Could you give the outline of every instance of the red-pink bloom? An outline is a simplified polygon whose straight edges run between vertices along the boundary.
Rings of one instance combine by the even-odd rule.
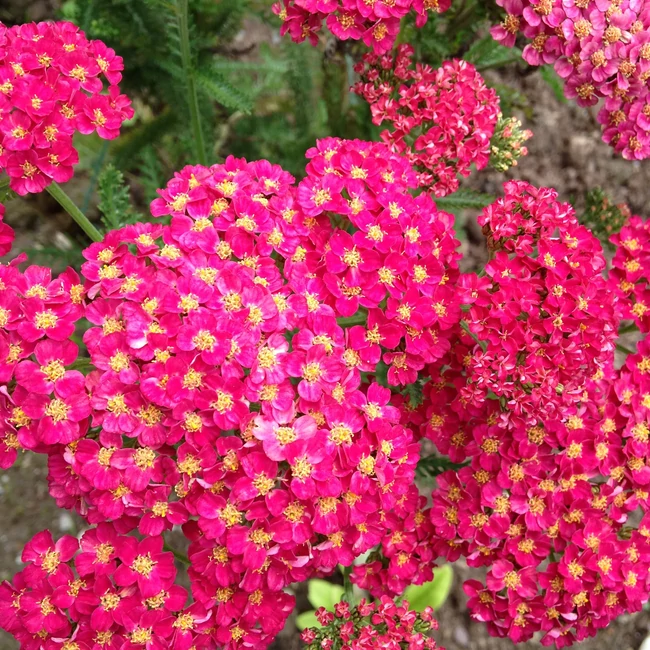
[[[120,586],[126,586],[137,584],[141,594],[146,598],[151,597],[168,588],[172,585],[175,575],[175,571],[172,554],[163,553],[163,537],[149,537],[140,542],[133,538],[125,538],[121,539],[117,549],[118,557],[122,563],[114,573],[115,582]]]
[[[71,178],[78,156],[72,142],[73,132],[90,133],[96,131],[100,137],[110,139],[117,137],[121,124],[134,115],[129,100],[120,94],[116,85],[121,78],[120,71],[123,67],[121,58],[99,41],[88,41],[83,33],[70,23],[63,22],[2,27],[3,48],[0,54],[0,62],[3,66],[3,118],[0,122],[3,149],[0,155],[0,168],[5,168],[11,179],[10,187],[20,194],[40,192],[53,181],[64,182]],[[104,87],[102,76],[107,80],[108,94],[102,94]]]
[[[15,235],[12,228],[4,222],[5,212],[5,206],[0,203],[0,256],[4,256],[11,250]]]
[[[390,127],[381,134],[382,139],[395,151],[405,155],[418,173],[420,185],[432,189],[436,196],[443,196],[458,189],[457,175],[467,176],[473,163],[479,170],[487,165],[490,155],[490,143],[499,115],[499,100],[494,91],[488,89],[474,67],[463,61],[446,61],[438,71],[419,65],[412,67],[411,60],[413,49],[407,45],[400,45],[394,62],[368,54],[357,67],[363,78],[352,88],[369,102],[374,124],[389,123]]]
[[[582,106],[592,106],[604,99],[598,118],[603,130],[603,139],[626,159],[641,160],[650,156],[650,148],[645,119],[639,116],[645,114],[649,95],[647,80],[648,30],[650,17],[643,3],[628,2],[618,11],[612,11],[608,2],[581,3],[556,0],[545,2],[534,0],[497,0],[506,11],[503,22],[491,30],[493,38],[511,48],[520,33],[529,41],[523,51],[523,57],[531,65],[553,64],[557,72],[565,81],[565,94]]]

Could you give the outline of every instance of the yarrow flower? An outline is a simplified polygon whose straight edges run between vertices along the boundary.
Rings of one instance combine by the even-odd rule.
[[[518,159],[528,154],[528,148],[523,144],[533,136],[532,132],[526,129],[522,129],[522,122],[516,117],[505,118],[501,115],[496,126],[491,140],[489,165],[497,171],[504,172],[518,164]]]
[[[425,69],[397,73],[403,81],[434,74],[441,90],[435,101],[444,133],[454,131],[448,103],[466,104],[467,122],[446,145],[448,171],[432,171],[433,157],[416,163],[396,144],[327,138],[308,151],[305,178],[299,183],[279,166],[229,157],[221,166],[188,166],[176,174],[151,205],[151,214],[169,222],[138,223],[112,232],[86,249],[80,276],[70,269],[55,279],[46,267],[17,268],[21,257],[0,269],[0,467],[11,466],[21,448],[47,454],[49,491],[59,506],[74,510],[93,527],[78,540],[41,533],[24,548],[25,570],[0,588],[0,623],[25,647],[136,649],[267,648],[295,605],[286,586],[353,565],[351,580],[380,600],[317,614],[323,628],[302,633],[308,647],[329,649],[370,647],[435,648],[428,632],[436,627],[429,608],[420,615],[391,600],[409,585],[430,581],[438,558],[487,568],[486,580],[466,582],[470,612],[494,634],[522,642],[541,632],[543,644],[567,645],[592,635],[622,612],[639,610],[650,594],[649,466],[650,347],[644,340],[618,371],[613,356],[621,319],[631,319],[646,331],[646,227],[634,217],[612,241],[618,249],[608,279],[601,245],[552,190],[513,180],[480,217],[490,257],[483,274],[460,274],[453,216],[439,210],[423,184],[444,195],[471,163],[482,164],[490,153],[489,128],[498,111],[475,71],[452,62],[435,74]],[[441,473],[429,502],[414,483],[421,449],[433,446],[460,469]],[[164,550],[162,534],[178,525],[190,543],[186,559],[193,604],[175,583],[174,557]],[[70,339],[82,317],[86,323],[82,352]],[[10,249],[12,234],[0,225],[0,245]],[[460,77],[475,85],[465,98]],[[506,126],[499,137],[517,147]],[[410,53],[401,50],[401,66],[410,66]]]
[[[0,379],[5,387],[0,403],[0,466],[6,468],[15,461],[19,449],[27,449],[45,454],[59,444],[68,444],[83,437],[89,428],[90,402],[85,387],[85,378],[80,372],[70,369],[77,359],[78,347],[68,339],[74,331],[76,323],[84,313],[84,290],[77,274],[71,268],[56,279],[52,279],[50,270],[42,267],[30,266],[22,274],[14,263],[0,267]]]
[[[565,94],[582,106],[591,106],[603,101],[598,119],[603,129],[603,139],[626,159],[641,160],[650,156],[650,16],[643,2],[532,0],[498,0],[497,4],[507,11],[503,21],[492,29],[492,34],[496,40],[511,47],[520,33],[529,41],[523,51],[523,57],[531,65],[553,64],[557,72],[565,81]]]
[[[616,304],[619,317],[625,320],[632,320],[635,326],[644,334],[650,332],[650,278],[648,262],[650,251],[650,233],[647,221],[635,215],[629,218],[620,230],[611,237],[610,241],[615,247],[616,251],[612,261],[612,268],[609,275],[609,284],[618,297]]]
[[[172,553],[162,551],[163,541],[161,537],[150,537],[138,543],[135,538],[122,536],[108,523],[85,532],[80,541],[68,535],[55,543],[49,531],[40,532],[26,545],[22,559],[27,566],[15,576],[12,583],[4,582],[0,587],[0,619],[3,625],[24,647],[33,647],[34,643],[67,649],[99,647],[116,648],[172,648],[176,650],[212,646],[210,634],[215,615],[197,604],[186,607],[187,591],[173,584],[176,572]],[[107,565],[112,568],[109,574],[104,569]]]
[[[650,594],[647,507],[650,480],[646,412],[646,379],[650,356],[644,341],[619,373],[612,365],[620,315],[618,281],[603,278],[605,263],[597,240],[578,224],[571,207],[558,202],[556,193],[518,182],[506,183],[504,196],[480,215],[491,257],[484,276],[462,275],[457,283],[463,308],[462,328],[444,358],[420,370],[419,377],[426,377],[421,408],[402,411],[402,419],[434,442],[439,452],[464,468],[439,474],[431,508],[424,510],[424,498],[413,515],[396,522],[388,518],[381,546],[351,573],[353,581],[376,596],[400,594],[407,585],[431,579],[431,567],[439,555],[452,562],[464,555],[469,565],[489,567],[485,585],[473,579],[465,585],[473,618],[486,622],[491,634],[524,642],[540,631],[544,645],[567,645],[593,635],[624,611],[637,611]],[[633,250],[642,257],[642,224],[638,221],[622,232],[616,243],[627,242],[614,265],[621,269]]]
[[[54,281],[46,269],[3,267],[0,357],[4,353],[3,466],[11,465],[21,447],[48,454],[50,492],[59,506],[75,510],[99,531],[88,538],[88,554],[97,545],[114,544],[105,522],[121,535],[136,529],[146,540],[128,539],[105,568],[119,594],[137,589],[144,601],[157,598],[160,583],[169,592],[170,569],[148,541],[179,524],[190,541],[188,572],[200,620],[208,620],[213,640],[228,647],[267,647],[293,608],[293,598],[282,591],[290,583],[331,572],[381,543],[385,516],[397,526],[426,523],[413,481],[419,452],[412,429],[400,423],[402,398],[374,379],[382,356],[392,385],[414,382],[418,367],[443,356],[460,315],[453,307],[451,283],[458,274],[452,216],[438,211],[427,194],[413,199],[414,174],[406,162],[383,145],[330,139],[309,151],[308,177],[297,187],[289,174],[265,161],[250,163],[230,157],[223,165],[186,167],[161,192],[150,208],[155,216],[170,215],[170,224],[136,224],[111,233],[84,251],[83,282],[70,270]],[[145,628],[168,643],[176,643],[149,607],[127,632]],[[81,316],[91,323],[83,338],[89,356],[80,358],[77,346],[68,339]],[[141,573],[139,558],[150,558],[152,567]],[[351,236],[349,223],[360,229]]]
[[[449,340],[459,329],[460,313],[453,289],[458,275],[456,241],[453,236],[453,217],[437,209],[431,197],[424,192],[414,199],[408,191],[418,185],[415,175],[406,161],[382,144],[326,139],[308,151],[307,177],[298,186],[298,200],[303,209],[315,216],[330,215],[337,226],[331,235],[323,265],[310,285],[313,313],[332,308],[337,315],[350,318],[356,324],[347,331],[351,350],[346,361],[365,371],[373,370],[380,357],[388,367],[388,382],[394,386],[416,382],[418,370],[444,356],[449,348]],[[356,230],[352,235],[347,232],[350,223]]]
[[[536,417],[549,417],[561,401],[571,402],[585,390],[587,380],[608,370],[617,332],[612,296],[602,275],[605,265],[601,244],[587,229],[579,224],[572,208],[557,201],[557,193],[546,188],[537,189],[526,183],[513,181],[505,184],[505,196],[486,208],[479,218],[493,259],[487,262],[484,279],[463,276],[461,287],[466,287],[463,299],[471,305],[465,317],[468,332],[478,340],[466,368],[468,383],[463,392],[470,403],[477,404],[491,393],[509,405],[510,417],[534,426]]]
[[[433,617],[433,611],[429,606],[420,613],[409,610],[409,604],[406,600],[397,606],[389,597],[383,597],[377,603],[362,601],[352,608],[346,601],[336,605],[334,613],[327,612],[323,607],[316,612],[316,616],[322,628],[307,628],[300,635],[308,650],[318,650],[325,648],[332,650],[340,650],[344,648],[355,650],[371,647],[387,647],[403,649],[420,648],[432,650],[438,647],[435,641],[427,634],[432,630],[438,629],[438,623]]]
[[[380,57],[375,54],[367,54],[355,68],[362,78],[352,89],[369,103],[374,123],[378,125],[388,123],[389,127],[381,133],[381,137],[395,152],[403,154],[418,173],[418,185],[430,189],[437,196],[444,196],[457,190],[459,186],[458,175],[469,176],[471,164],[482,170],[488,163],[492,152],[491,143],[500,114],[498,97],[495,91],[487,88],[483,79],[472,65],[462,60],[447,61],[437,70],[412,62],[413,48],[405,44],[400,46],[394,59],[391,53]],[[523,155],[526,151],[519,148],[518,155]]]
[[[273,5],[273,11],[283,20],[282,35],[288,33],[294,42],[303,42],[307,37],[314,46],[318,41],[317,32],[321,29],[324,23],[333,35],[341,40],[361,40],[376,53],[383,54],[392,47],[399,31],[400,20],[413,10],[416,15],[415,23],[417,27],[422,27],[427,21],[429,12],[442,13],[450,8],[451,0],[384,0],[358,2],[357,0],[280,0]]]
[[[112,139],[118,136],[121,124],[133,116],[130,100],[118,91],[123,67],[122,58],[100,41],[89,41],[81,30],[69,22],[41,22],[8,27],[0,23],[0,157],[0,171],[4,169],[10,177],[10,187],[20,195],[40,192],[53,182],[65,182],[71,178],[79,157],[72,141],[75,132],[86,134],[96,132],[102,139]]]

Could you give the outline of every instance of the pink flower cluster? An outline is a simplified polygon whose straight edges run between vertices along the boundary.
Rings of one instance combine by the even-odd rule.
[[[616,252],[612,261],[612,268],[609,274],[609,281],[613,291],[618,295],[617,306],[618,314],[621,319],[631,319],[641,332],[646,333],[650,332],[650,227],[647,221],[637,216],[632,216],[620,231],[611,237],[611,241],[616,247]]]
[[[457,242],[453,235],[453,216],[438,210],[430,196],[425,192],[414,198],[409,191],[417,186],[415,174],[403,157],[391,153],[386,145],[366,142],[325,139],[308,152],[307,176],[298,186],[298,200],[306,215],[321,218],[329,213],[334,223],[321,271],[308,284],[310,291],[332,306],[337,316],[350,317],[357,325],[349,329],[349,342],[359,356],[362,370],[372,372],[380,360],[388,365],[388,383],[394,386],[412,384],[424,366],[441,359],[450,347],[450,340],[459,327],[460,307],[455,296],[455,284],[459,276]]]
[[[302,639],[309,650],[364,650],[370,648],[390,648],[394,650],[433,650],[438,647],[435,641],[427,633],[438,628],[437,622],[433,617],[433,611],[429,606],[421,613],[410,610],[407,600],[397,605],[389,597],[383,597],[375,603],[363,600],[353,608],[346,602],[341,602],[336,605],[334,614],[321,607],[315,614],[322,627],[303,630]]]
[[[81,30],[69,22],[47,23],[43,22],[20,25],[9,28],[0,23],[0,170],[5,169],[11,178],[10,187],[21,195],[40,192],[52,182],[65,182],[71,178],[79,156],[72,143],[74,132],[85,134],[96,132],[101,138],[110,139],[117,137],[122,122],[134,116],[129,99],[120,93],[118,85],[123,67],[122,58],[100,41],[89,41]],[[108,84],[108,91],[104,94],[104,79]]]
[[[501,400],[507,411],[502,417],[521,425],[532,426],[540,419],[555,417],[559,408],[573,403],[585,390],[590,379],[605,372],[614,350],[617,329],[612,294],[603,275],[605,264],[601,243],[588,229],[580,225],[571,205],[558,202],[556,191],[545,188],[538,189],[524,182],[510,181],[504,185],[505,195],[483,211],[478,220],[487,236],[487,245],[492,259],[486,264],[484,277],[466,273],[459,282],[460,300],[471,308],[463,316],[468,333],[477,341],[465,366],[466,382],[460,393],[469,405],[478,406],[491,398]]]
[[[383,522],[383,533],[380,546],[372,552],[364,563],[354,566],[351,575],[352,582],[375,596],[388,596],[392,598],[401,595],[408,586],[422,584],[433,580],[433,570],[436,560],[441,554],[437,549],[439,537],[431,520],[431,511],[427,504],[426,498],[413,491],[408,509],[398,513],[386,513]],[[405,409],[411,408],[407,402]]]
[[[499,99],[495,91],[487,88],[483,79],[472,65],[462,60],[446,61],[437,71],[426,65],[412,63],[413,47],[401,44],[394,59],[391,53],[380,57],[375,54],[366,54],[355,68],[362,78],[352,89],[369,103],[374,123],[378,125],[386,122],[390,125],[380,136],[393,150],[405,156],[418,174],[419,185],[432,191],[437,196],[444,196],[457,190],[459,186],[458,175],[468,177],[472,163],[480,170],[487,165],[491,154],[491,139],[500,116]]]
[[[438,489],[434,491],[431,518],[440,539],[435,550],[452,561],[463,555],[470,566],[489,566],[485,585],[473,580],[465,584],[473,617],[488,624],[489,633],[519,642],[543,631],[542,644],[561,647],[593,635],[624,611],[638,611],[649,595],[650,548],[647,517],[635,525],[647,510],[650,476],[647,461],[646,411],[635,411],[636,420],[627,425],[621,416],[631,417],[629,407],[621,413],[616,404],[623,393],[629,402],[642,384],[638,369],[648,369],[641,358],[635,376],[616,378],[613,368],[614,343],[617,335],[616,296],[602,276],[604,261],[593,236],[577,224],[573,210],[557,201],[556,193],[517,182],[507,183],[505,197],[486,209],[480,219],[494,258],[487,264],[485,276],[462,276],[462,301],[470,307],[464,314],[466,334],[452,350],[453,356],[441,379],[425,386],[423,431],[449,459],[469,466],[438,476]]]
[[[45,454],[59,444],[67,444],[84,436],[89,428],[90,403],[84,388],[85,376],[71,367],[78,357],[78,348],[69,338],[74,333],[76,323],[84,313],[83,301],[84,290],[77,274],[71,268],[56,279],[52,279],[50,269],[31,265],[22,273],[14,263],[0,267],[0,380],[4,387],[0,400],[0,467],[6,468],[15,461],[19,449],[28,449]]]
[[[387,517],[395,528],[413,526],[423,547],[428,528],[413,481],[419,450],[411,430],[400,423],[400,409],[407,401],[373,379],[382,358],[392,385],[414,383],[419,368],[444,356],[460,316],[452,286],[458,274],[452,216],[437,211],[429,196],[411,197],[416,178],[407,163],[384,145],[328,139],[310,151],[306,179],[296,188],[290,175],[265,161],[255,163],[229,158],[223,166],[184,168],[151,204],[154,216],[171,215],[170,225],[143,223],[112,232],[84,252],[83,285],[72,269],[53,281],[47,269],[1,267],[0,324],[4,353],[2,416],[3,466],[11,465],[21,447],[48,454],[50,492],[60,506],[75,510],[94,525],[109,521],[120,535],[135,530],[153,538],[180,524],[189,540],[189,572],[194,600],[210,613],[216,641],[234,647],[265,647],[282,627],[294,600],[282,590],[289,584],[346,565],[381,542]],[[81,316],[91,323],[83,338],[90,357],[79,357],[77,346],[68,340]],[[420,569],[399,559],[403,584]]]
[[[644,159],[650,156],[650,14],[645,2],[637,0],[496,0],[507,11],[502,23],[491,30],[494,38],[508,46],[513,46],[519,32],[529,41],[522,54],[530,65],[554,64],[557,72],[565,81],[565,94],[583,106],[590,106],[604,100],[598,118],[603,127],[603,140],[628,159]]]
[[[429,10],[440,14],[450,8],[451,0],[280,0],[273,5],[273,11],[283,20],[282,35],[288,33],[294,42],[303,42],[307,37],[314,46],[318,41],[317,33],[325,22],[327,27],[334,36],[341,40],[361,40],[376,53],[383,54],[392,47],[400,28],[400,20],[411,11],[416,12],[416,27],[422,27],[427,21]]]
[[[619,246],[608,281],[601,247],[554,191],[513,180],[480,217],[491,257],[483,274],[459,274],[452,216],[438,210],[429,193],[412,196],[419,179],[407,161],[384,144],[330,139],[307,151],[306,177],[299,184],[278,166],[230,158],[222,165],[185,167],[150,206],[154,217],[169,216],[169,224],[139,223],[113,232],[86,250],[81,279],[72,269],[53,280],[48,268],[0,266],[0,465],[8,467],[22,448],[48,454],[50,492],[61,507],[75,510],[96,528],[85,534],[71,570],[77,542],[40,535],[26,548],[26,570],[0,591],[0,623],[29,648],[46,640],[56,650],[228,647],[266,648],[294,608],[286,586],[369,557],[352,571],[353,581],[383,600],[353,612],[341,603],[336,617],[320,611],[321,623],[337,633],[306,631],[305,642],[327,648],[389,642],[398,647],[434,647],[422,636],[432,621],[388,600],[410,585],[429,581],[437,557],[488,567],[486,582],[467,582],[471,613],[496,635],[524,641],[541,630],[544,644],[566,645],[595,633],[623,611],[637,611],[650,593],[650,490],[650,383],[650,344],[643,343],[618,374],[613,361],[619,319],[645,316],[645,226],[634,218],[614,241]],[[462,469],[440,474],[430,508],[414,483],[422,436]],[[189,541],[188,572],[194,604],[185,609],[186,593],[174,585],[173,559],[162,551],[162,535],[176,525]],[[90,325],[83,335],[88,358],[69,339],[83,317]],[[136,530],[145,540],[123,536]]]
[[[40,532],[26,546],[21,557],[26,567],[14,577],[13,584],[0,584],[0,623],[21,643],[21,647],[75,650],[136,650],[144,648],[148,650],[207,648],[215,647],[209,633],[215,624],[212,612],[207,612],[199,603],[185,607],[188,592],[174,584],[176,570],[172,553],[163,551],[163,537],[148,537],[142,541],[118,534],[112,525],[104,523],[85,532],[80,541],[68,535],[54,543],[49,531]]]

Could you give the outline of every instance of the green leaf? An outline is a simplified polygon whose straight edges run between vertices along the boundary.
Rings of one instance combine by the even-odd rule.
[[[424,610],[427,606],[431,607],[435,610],[439,609],[446,600],[449,594],[453,580],[453,570],[451,564],[446,564],[434,570],[434,580],[426,584],[409,586],[405,591],[402,598],[408,602],[411,609],[420,612]]]
[[[379,361],[376,366],[375,377],[378,384],[384,387],[388,387],[389,385],[387,376],[389,367],[384,361]]]
[[[545,65],[540,68],[540,73],[545,82],[548,84],[553,91],[558,101],[562,103],[568,103],[564,91],[564,80],[558,75],[553,66],[549,65]]]
[[[311,604],[317,609],[323,607],[329,611],[334,611],[334,607],[341,599],[344,593],[344,589],[341,585],[336,585],[321,579],[313,579],[308,581],[308,598]]]
[[[131,212],[130,195],[129,189],[124,180],[122,173],[111,164],[108,164],[100,174],[98,178],[98,189],[99,199],[98,208],[102,213],[103,217],[102,220],[109,229],[114,229],[118,228],[126,223]]]
[[[483,208],[491,203],[496,199],[493,195],[482,193],[469,189],[461,189],[456,192],[447,196],[435,199],[437,206],[445,210],[451,211],[468,208]]]
[[[494,40],[490,34],[475,42],[465,54],[464,59],[475,65],[477,69],[482,70],[489,68],[498,67],[520,61],[522,56],[522,52],[519,48],[513,47],[511,48],[503,46]]]
[[[251,98],[236,88],[219,72],[213,66],[205,66],[196,71],[196,81],[198,86],[207,94],[212,98],[227,108],[239,111],[246,113],[250,113],[253,107]]]
[[[0,203],[3,203],[17,197],[17,194],[11,190],[9,186],[10,182],[10,177],[7,175],[5,175],[0,178]]]
[[[310,610],[299,614],[296,618],[296,625],[299,630],[303,630],[307,628],[318,628],[322,627],[316,618],[314,610]]]
[[[454,463],[447,458],[435,455],[432,455],[421,458],[417,465],[416,470],[418,476],[424,478],[430,477],[434,478],[446,471],[450,470],[457,471],[468,465],[468,463]]]

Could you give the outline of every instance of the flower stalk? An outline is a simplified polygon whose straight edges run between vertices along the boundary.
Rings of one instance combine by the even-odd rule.
[[[80,210],[59,184],[53,182],[46,188],[48,192],[73,219],[90,239],[95,242],[102,242],[103,236],[99,231]]]
[[[205,143],[201,121],[198,96],[194,75],[194,67],[192,61],[189,28],[188,0],[177,0],[178,16],[178,25],[180,38],[182,65],[186,80],[188,95],[188,100],[195,152],[198,162],[203,165],[208,165]]]

